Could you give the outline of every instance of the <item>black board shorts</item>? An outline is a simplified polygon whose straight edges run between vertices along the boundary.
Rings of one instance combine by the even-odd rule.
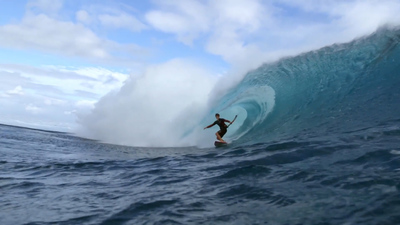
[[[218,135],[219,134],[221,138],[226,134],[227,130],[228,129],[222,129],[218,131]]]

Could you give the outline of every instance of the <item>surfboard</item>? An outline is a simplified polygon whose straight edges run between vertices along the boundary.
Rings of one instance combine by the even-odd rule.
[[[214,143],[215,147],[221,147],[226,146],[229,144],[227,143],[221,142],[219,141],[215,141]]]

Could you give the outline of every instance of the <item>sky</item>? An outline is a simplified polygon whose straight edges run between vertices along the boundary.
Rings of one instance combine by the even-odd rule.
[[[75,133],[84,130],[86,135],[111,142],[124,144],[124,140],[136,138],[133,144],[145,145],[174,127],[177,122],[186,119],[185,126],[192,126],[194,122],[186,115],[194,115],[206,109],[211,98],[215,97],[217,87],[233,85],[241,79],[247,71],[256,68],[262,64],[336,43],[342,43],[370,34],[383,25],[394,26],[400,23],[400,0],[212,0],[156,0],[142,1],[120,0],[0,0],[0,123],[5,124]],[[149,128],[150,124],[160,124],[159,132]],[[123,138],[114,139],[112,134]]]

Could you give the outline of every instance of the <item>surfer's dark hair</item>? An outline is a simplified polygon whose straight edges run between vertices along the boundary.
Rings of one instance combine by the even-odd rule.
[[[220,116],[220,114],[218,113],[216,113],[215,116]]]

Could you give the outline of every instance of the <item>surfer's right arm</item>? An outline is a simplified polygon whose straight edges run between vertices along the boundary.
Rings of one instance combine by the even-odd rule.
[[[213,124],[208,126],[207,126],[203,129],[205,129],[209,128],[213,126]]]
[[[210,128],[211,127],[215,125],[216,123],[215,121],[214,123],[210,125],[205,127],[204,129]]]

